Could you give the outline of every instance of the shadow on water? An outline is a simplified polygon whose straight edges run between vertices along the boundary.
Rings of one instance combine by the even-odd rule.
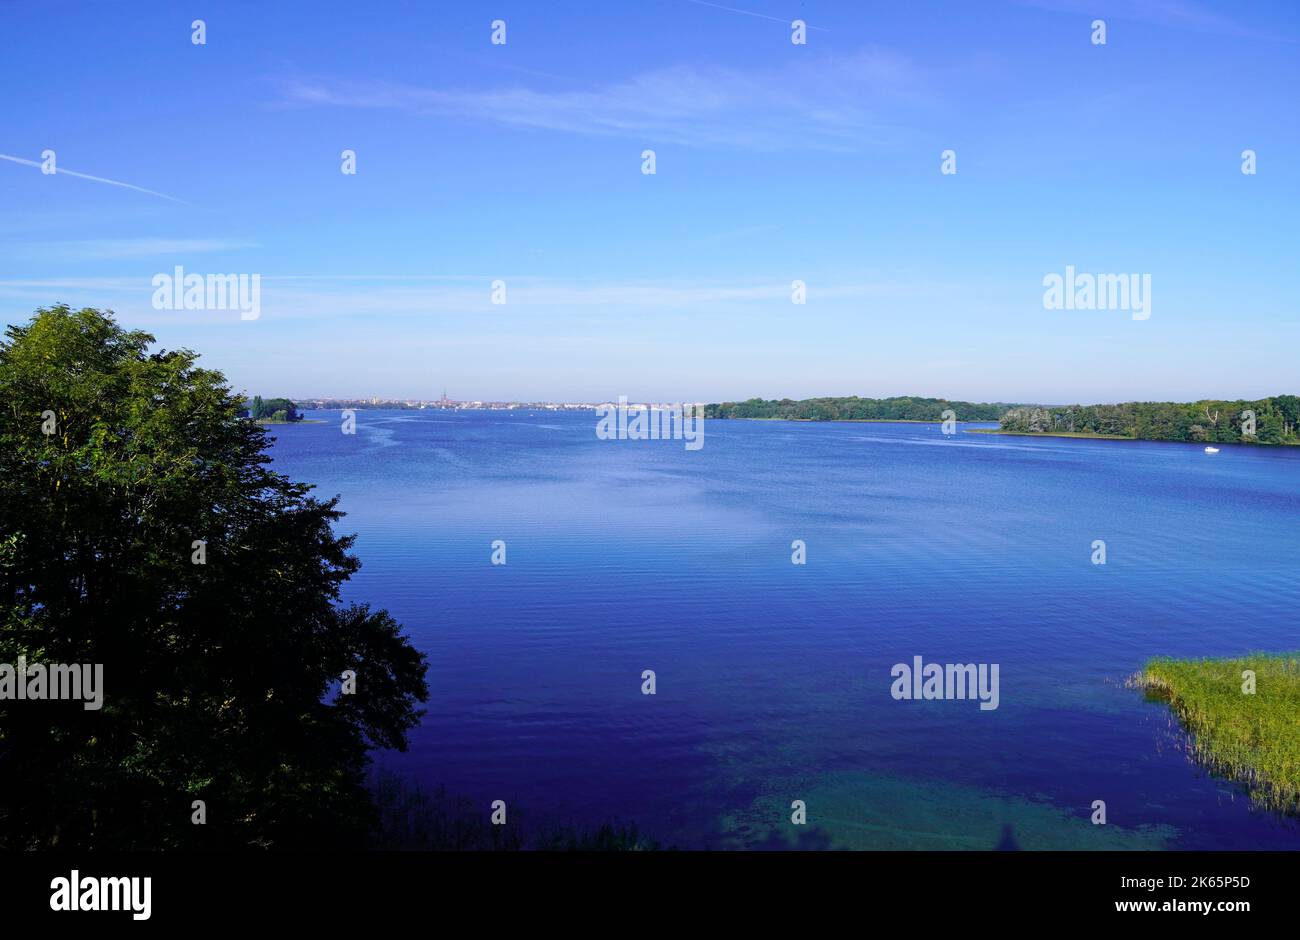
[[[792,838],[780,830],[773,830],[762,840],[748,844],[745,848],[752,851],[824,851],[834,848],[831,833],[819,828],[801,830]]]
[[[996,851],[1020,851],[1020,846],[1015,837],[1013,828],[1010,823],[1004,823],[1001,838],[996,847]]]

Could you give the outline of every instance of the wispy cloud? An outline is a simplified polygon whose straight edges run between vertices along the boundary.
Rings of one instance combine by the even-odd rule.
[[[888,145],[898,137],[909,113],[933,100],[920,71],[906,59],[880,50],[867,50],[850,57],[820,57],[767,70],[746,71],[720,66],[675,65],[581,90],[555,91],[516,86],[487,89],[432,88],[382,81],[341,81],[324,77],[292,79],[283,90],[283,102],[300,105],[384,109],[434,117],[484,120],[504,125],[724,149],[857,151]]]
[[[56,167],[56,172],[50,175],[56,176],[64,175],[123,188],[163,199],[183,205],[189,205],[182,200],[169,195],[124,182]],[[39,168],[43,166],[41,162],[4,154],[0,154],[0,159],[14,163]]]
[[[111,260],[148,257],[169,257],[257,248],[256,242],[215,239],[154,238],[120,238],[58,241],[37,241],[12,244],[5,251],[12,254],[39,255],[43,257],[55,256],[60,260]]]
[[[427,318],[442,325],[487,326],[511,319],[532,329],[545,323],[558,328],[613,321],[640,322],[649,316],[662,327],[666,317],[683,326],[711,317],[805,316],[834,309],[858,311],[909,304],[962,304],[969,308],[981,291],[970,284],[927,280],[903,281],[870,275],[838,280],[811,279],[807,286],[807,307],[791,305],[791,281],[771,278],[598,280],[506,275],[507,304],[492,304],[492,277],[484,275],[429,275],[336,274],[330,275],[261,275],[262,318],[268,322],[295,321],[417,322]],[[238,316],[223,312],[152,310],[152,273],[134,276],[21,279],[0,279],[0,312],[23,320],[34,308],[58,301],[114,309],[133,325],[150,327],[164,324],[238,322]]]
[[[1090,0],[1016,0],[1022,5],[1058,12],[1107,19],[1129,19],[1198,32],[1210,32],[1232,37],[1271,41],[1295,42],[1297,38],[1255,28],[1191,0]]]

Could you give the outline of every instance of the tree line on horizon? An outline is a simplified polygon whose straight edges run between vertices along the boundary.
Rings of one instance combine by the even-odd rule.
[[[1004,403],[976,403],[943,399],[906,396],[879,399],[851,397],[827,397],[799,400],[788,399],[774,400],[754,398],[741,402],[708,403],[705,408],[705,418],[766,419],[825,421],[872,420],[887,421],[942,421],[944,410],[952,410],[959,421],[996,421],[1015,405]]]
[[[1084,433],[1116,436],[1147,440],[1217,443],[1300,444],[1300,396],[1280,395],[1258,400],[1205,400],[1189,403],[1165,402],[1134,402],[1106,405],[1048,407],[1020,406],[1010,409],[1000,417],[1001,430],[1019,433]]]
[[[854,396],[772,400],[755,398],[740,402],[711,403],[705,407],[705,418],[825,421],[943,421],[945,411],[952,411],[959,421],[998,421],[1003,432],[1056,434],[1063,433],[1092,434],[1140,439],[1190,442],[1282,444],[1300,443],[1300,396],[1281,395],[1257,400],[1202,400],[1194,402],[1131,402],[1114,404],[1050,406],[1003,403],[981,403],[909,396],[875,399]]]

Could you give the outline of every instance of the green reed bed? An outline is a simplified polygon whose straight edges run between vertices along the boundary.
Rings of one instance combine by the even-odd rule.
[[[1162,657],[1150,660],[1134,682],[1151,696],[1168,702],[1191,736],[1189,744],[1190,755],[1213,771],[1246,784],[1257,801],[1267,807],[1289,813],[1300,812],[1300,653],[1254,654],[1240,658],[1183,660]],[[1250,692],[1250,676],[1245,673],[1254,673],[1254,693]]]

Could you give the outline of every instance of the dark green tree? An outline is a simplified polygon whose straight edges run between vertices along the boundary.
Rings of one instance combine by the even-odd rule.
[[[0,663],[103,663],[103,707],[87,711],[81,702],[0,700],[0,849],[359,846],[377,821],[364,779],[371,747],[403,748],[426,694],[425,662],[387,612],[340,604],[339,589],[360,564],[349,552],[352,539],[334,534],[337,499],[323,501],[268,467],[265,431],[239,416],[246,406],[216,371],[200,368],[190,350],[150,352],[151,335],[122,330],[108,312],[55,306],[8,330],[0,346]],[[355,693],[341,695],[340,676],[355,671]],[[196,799],[206,805],[206,825],[192,824]]]
[[[257,420],[267,420],[281,422],[295,422],[304,419],[302,415],[291,400],[284,398],[263,399],[261,395],[255,395],[251,403],[244,403],[243,407],[247,409],[248,417]]]

